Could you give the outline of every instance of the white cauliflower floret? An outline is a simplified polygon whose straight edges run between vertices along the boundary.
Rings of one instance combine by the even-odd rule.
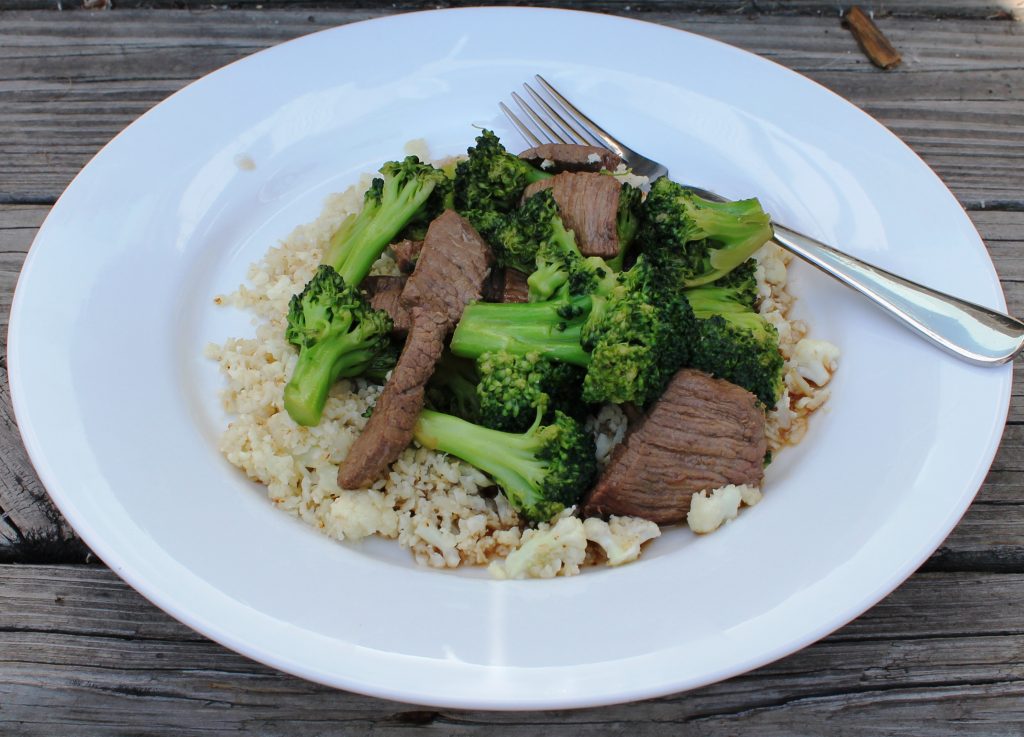
[[[638,517],[629,517],[611,516],[608,522],[595,518],[587,518],[583,524],[586,539],[597,544],[603,548],[607,556],[609,565],[615,566],[635,560],[639,556],[642,543],[660,536],[660,530],[657,524]]]
[[[534,530],[527,530],[523,535],[520,547],[509,554],[504,561],[495,561],[489,567],[489,572],[497,578],[506,579],[539,578],[552,578],[558,575],[568,576],[578,574],[580,566],[585,561],[587,541],[582,520],[571,516],[572,509],[564,511],[553,525],[541,524]]]
[[[752,506],[761,500],[761,492],[757,487],[729,485],[713,490],[709,495],[705,490],[692,495],[690,510],[687,516],[687,522],[691,530],[697,533],[709,533],[736,517],[741,503]]]
[[[759,267],[756,273],[756,277],[759,283],[759,288],[763,284],[779,286],[784,286],[787,282],[787,264],[790,257],[786,251],[773,243],[769,242],[760,248],[753,256],[758,261]]]
[[[792,360],[796,366],[797,372],[808,381],[820,387],[826,385],[837,368],[837,360],[840,354],[838,347],[826,341],[807,338],[803,338],[794,347]]]

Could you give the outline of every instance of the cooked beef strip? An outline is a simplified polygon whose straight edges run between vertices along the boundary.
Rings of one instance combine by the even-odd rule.
[[[413,274],[409,278],[400,300],[407,309],[418,306],[445,314],[452,328],[458,322],[467,303],[481,299],[483,286],[489,274],[493,260],[491,249],[466,219],[449,209],[431,223]]]
[[[489,302],[521,303],[528,301],[528,290],[527,275],[516,269],[508,268],[504,269],[494,268],[486,282],[482,291],[483,300]]]
[[[575,172],[582,171],[599,172],[602,168],[614,172],[622,160],[618,155],[602,147],[567,144],[557,144],[547,143],[527,150],[518,155],[540,169],[544,161],[551,161],[554,165],[543,170],[554,173],[565,171]],[[596,154],[597,160],[592,160]]]
[[[482,296],[482,300],[486,302],[499,302],[503,301],[504,287],[504,269],[497,267],[493,267],[481,290]]]
[[[503,286],[500,301],[507,303],[523,303],[528,301],[528,290],[527,275],[517,269],[509,268],[505,268],[503,276]]]
[[[414,270],[416,261],[423,245],[423,241],[405,239],[390,246],[394,259],[399,270],[404,274],[411,274]]]
[[[417,309],[418,320],[414,322],[397,363],[384,389],[379,396],[370,418],[363,431],[352,445],[338,472],[338,485],[345,489],[358,489],[368,487],[381,476],[388,465],[393,462],[410,443],[414,427],[424,403],[424,387],[434,370],[435,364],[443,349],[447,328],[447,321],[437,313],[427,312]]]
[[[399,301],[406,282],[406,277],[394,276],[368,276],[363,281],[360,286],[367,296],[372,307],[386,311],[392,319],[393,323],[392,333],[398,337],[404,337],[408,332],[411,325],[411,315]]]
[[[641,517],[659,524],[684,522],[693,493],[705,490],[710,491],[729,484],[760,486],[763,478],[763,460],[766,449],[765,417],[754,395],[730,383],[691,369],[683,369],[675,375],[662,395],[614,451],[608,466],[583,503],[584,516],[628,515]]]
[[[585,172],[573,173],[567,172],[558,174],[552,178],[527,185],[523,195],[523,200],[544,189],[551,188],[566,228],[575,231],[577,245],[584,256],[615,257],[620,250],[617,229],[617,218],[621,186],[618,180],[609,175]]]
[[[369,421],[350,449],[338,472],[338,485],[346,489],[366,488],[372,484],[411,442],[414,428],[424,404],[424,389],[443,350],[446,338],[460,318],[465,304],[480,299],[482,287],[489,274],[493,256],[489,247],[464,218],[449,210],[434,220],[429,227],[414,272],[407,280],[399,301],[412,317],[408,337],[394,370],[379,397]]]

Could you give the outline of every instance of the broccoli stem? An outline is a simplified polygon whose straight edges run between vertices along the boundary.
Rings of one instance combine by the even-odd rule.
[[[359,215],[345,219],[331,239],[323,259],[323,263],[333,266],[348,284],[358,286],[369,273],[374,263],[387,246],[422,207],[436,186],[436,180],[418,181],[401,184],[396,177],[386,178],[380,204],[368,199]]]
[[[304,426],[314,426],[319,424],[330,388],[339,378],[358,376],[376,355],[374,350],[361,347],[358,341],[348,340],[330,340],[301,350],[299,358],[292,376],[284,390],[284,407],[295,422]]]
[[[503,351],[518,355],[536,352],[547,358],[584,367],[590,363],[590,355],[581,346],[581,330],[593,303],[588,295],[564,300],[528,303],[474,303],[467,306],[451,340],[451,351],[457,355],[475,359],[484,353]]]
[[[414,438],[426,448],[452,454],[494,478],[508,493],[523,499],[533,497],[547,470],[536,458],[544,445],[544,439],[535,432],[536,424],[525,434],[510,433],[489,429],[452,416],[429,410],[423,410],[414,429]]]

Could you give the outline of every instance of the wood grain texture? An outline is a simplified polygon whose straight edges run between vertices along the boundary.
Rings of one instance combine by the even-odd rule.
[[[639,3],[632,0],[582,0],[576,3],[556,2],[525,2],[521,0],[491,0],[487,2],[455,0],[403,0],[386,4],[389,9],[398,12],[481,5],[511,6],[527,4],[541,6],[568,6],[597,12],[630,13],[642,18],[649,12],[674,13],[693,13],[756,17],[768,15],[777,16],[815,15],[835,16],[851,4],[830,2],[826,0],[645,0]],[[882,18],[890,17],[944,19],[1008,20],[1024,15],[1024,4],[1019,0],[882,0],[877,2],[860,2],[861,7],[871,15]],[[220,8],[305,9],[313,10],[346,8],[358,9],[382,5],[371,0],[234,0],[226,3],[213,3],[200,0],[117,0],[111,4],[113,10],[158,8],[202,10],[216,6]],[[88,12],[93,5],[106,5],[105,0],[0,0],[0,10],[52,10],[57,7],[67,12],[81,11]]]
[[[199,76],[268,45],[331,26],[383,15],[388,11],[374,8],[303,10],[285,9],[268,11],[115,10],[108,13],[69,13],[7,12],[0,27],[0,87],[6,102],[0,109],[0,202],[51,203],[81,166],[117,132],[157,102]],[[883,28],[906,59],[901,67],[880,77],[835,17],[713,16],[652,11],[642,14],[644,19],[700,33],[749,49],[804,73],[859,105],[893,129],[932,165],[968,207],[1024,210],[1024,137],[1019,135],[1024,117],[1024,101],[1014,91],[1024,86],[1024,60],[1019,52],[1024,39],[1021,23],[971,20],[937,21],[891,18]]]
[[[302,735],[345,734],[400,735],[415,727],[425,734],[566,735],[728,735],[861,734],[858,725],[885,725],[886,735],[1017,735],[1024,713],[1024,575],[926,574],[917,576],[868,613],[824,641],[779,662],[741,677],[682,695],[605,708],[543,713],[494,713],[426,709],[335,691],[277,673],[201,638],[146,603],[106,569],[89,566],[0,566],[0,716],[26,737],[73,730],[74,735],[185,734],[198,728],[215,734]]]

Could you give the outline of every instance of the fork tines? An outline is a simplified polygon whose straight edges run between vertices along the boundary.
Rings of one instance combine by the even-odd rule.
[[[594,145],[615,150],[600,138],[593,130],[601,131],[589,119],[560,94],[541,75],[534,75],[537,82],[547,94],[547,98],[525,82],[523,87],[533,101],[533,107],[516,92],[511,93],[512,99],[533,124],[532,128],[521,120],[505,103],[499,103],[500,108],[514,126],[531,145],[536,146],[546,143],[561,143]]]

